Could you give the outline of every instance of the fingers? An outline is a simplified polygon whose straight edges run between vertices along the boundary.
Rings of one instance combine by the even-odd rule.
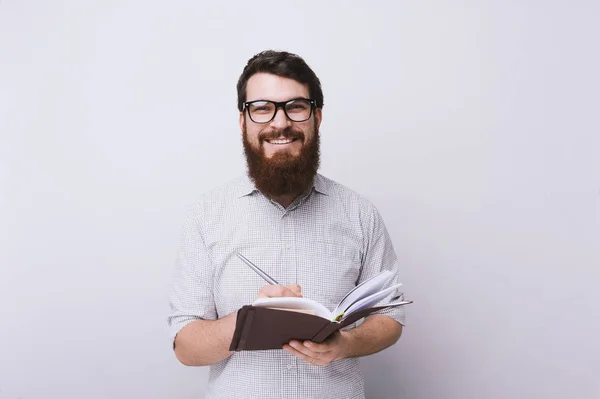
[[[305,341],[303,345],[303,346],[309,350],[313,353],[320,354],[318,353],[323,353],[331,351],[331,346],[326,343],[319,344],[309,341]]]
[[[342,342],[342,333],[339,331],[337,331],[334,333],[324,341],[320,343],[316,343],[311,341],[304,341],[304,345],[308,348],[313,352],[319,353],[328,352],[334,350],[338,350]]]
[[[292,285],[284,286],[275,285],[271,285],[263,286],[259,291],[258,298],[277,297],[302,297],[301,293],[300,286],[296,284]]]
[[[311,358],[315,358],[318,357],[318,354],[307,347],[300,342],[296,341],[291,341],[289,344],[292,348],[306,356]]]
[[[334,358],[330,353],[326,352],[317,352],[297,341],[291,341],[289,345],[284,345],[283,348],[285,350],[289,353],[313,365],[318,366],[323,366],[328,365]]]
[[[301,348],[301,345],[295,348],[289,345],[284,345],[283,348],[284,350],[302,360],[314,365],[323,365],[319,359],[312,356],[310,356],[311,352]],[[302,350],[297,349],[303,349]],[[316,354],[311,354],[314,355]]]
[[[298,295],[296,296],[302,296],[301,293],[301,289],[300,285],[296,284],[293,284],[289,285],[284,286]]]

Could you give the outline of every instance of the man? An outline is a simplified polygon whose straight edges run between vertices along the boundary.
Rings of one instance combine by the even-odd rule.
[[[337,333],[321,344],[293,341],[279,350],[229,352],[229,347],[235,327],[237,310],[259,297],[302,296],[318,301],[331,309],[357,284],[387,269],[394,272],[393,284],[397,281],[398,263],[392,244],[380,215],[369,201],[347,188],[317,173],[319,165],[319,128],[323,115],[323,95],[319,79],[301,57],[285,52],[265,51],[251,58],[242,73],[237,84],[239,117],[248,169],[247,175],[204,195],[190,210],[186,220],[174,279],[169,320],[176,358],[182,363],[191,366],[211,366],[206,398],[364,398],[363,380],[358,358],[383,350],[396,342],[401,337],[404,314],[401,307],[382,310]],[[234,255],[239,251],[284,286],[268,285]]]

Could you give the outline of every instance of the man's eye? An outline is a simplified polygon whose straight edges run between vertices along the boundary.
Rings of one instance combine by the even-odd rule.
[[[307,107],[305,105],[301,104],[292,104],[287,107],[287,109],[290,111],[302,111],[307,109]]]
[[[262,103],[264,104],[253,104],[249,110],[253,113],[259,113],[264,114],[268,113],[273,112],[273,107],[271,104],[267,103]]]

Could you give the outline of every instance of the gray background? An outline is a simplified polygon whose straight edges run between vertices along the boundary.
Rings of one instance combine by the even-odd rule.
[[[600,300],[600,107],[599,4],[593,1],[466,1],[358,2],[40,1],[3,0],[0,7],[0,398],[200,398],[207,380],[207,368],[187,368],[177,363],[171,351],[166,325],[168,284],[185,207],[198,195],[245,171],[237,119],[235,83],[247,59],[264,48],[284,49],[301,54],[322,79],[326,102],[322,127],[322,173],[364,194],[381,210],[401,261],[406,295],[413,299],[404,336],[395,347],[364,360],[368,398],[600,398],[599,366]]]

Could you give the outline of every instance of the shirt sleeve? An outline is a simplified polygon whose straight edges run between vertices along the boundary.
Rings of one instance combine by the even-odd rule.
[[[202,215],[198,204],[189,209],[185,218],[180,240],[180,245],[172,278],[169,302],[170,306],[170,313],[167,320],[173,345],[176,336],[183,327],[196,320],[215,320],[217,315],[213,294],[213,267],[201,231]]]
[[[382,218],[377,209],[372,204],[369,213],[368,222],[365,228],[365,232],[362,257],[362,269],[359,277],[358,284],[386,270],[392,271],[393,275],[383,288],[399,283],[399,273],[400,269],[398,260],[389,235]],[[403,325],[405,324],[405,311],[403,305],[377,311],[371,314],[380,314],[389,316]],[[400,295],[403,287],[402,286],[392,292],[376,306],[381,306],[392,302],[393,297]]]

